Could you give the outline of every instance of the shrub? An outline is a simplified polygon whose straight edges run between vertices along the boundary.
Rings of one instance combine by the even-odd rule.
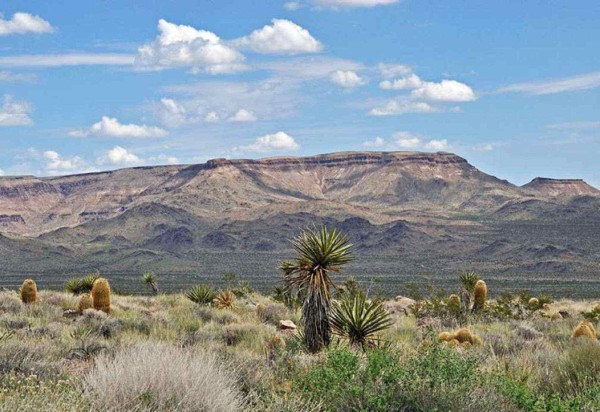
[[[26,279],[23,283],[20,290],[21,298],[22,302],[26,304],[35,303],[37,299],[37,287],[35,281],[31,279]]]
[[[552,390],[562,395],[563,397],[576,396],[584,392],[589,388],[600,385],[600,346],[597,342],[586,339],[578,340],[568,347],[561,355],[551,366],[551,380],[550,385]]]
[[[230,411],[242,410],[243,398],[236,386],[233,371],[227,365],[223,365],[213,353],[195,351],[178,347],[158,344],[144,344],[121,349],[112,356],[108,354],[102,354],[96,360],[94,368],[85,380],[85,388],[93,403],[95,410],[127,411],[131,410]]]
[[[261,321],[277,325],[280,320],[288,318],[289,314],[287,309],[285,305],[280,303],[268,303],[257,305],[257,315]]]
[[[93,287],[94,282],[101,276],[97,271],[96,273],[91,273],[86,275],[81,278],[72,278],[68,280],[65,284],[65,290],[74,294],[90,293]]]
[[[216,297],[216,293],[212,289],[205,285],[198,285],[186,293],[185,296],[191,301],[197,304],[202,305],[210,305]]]
[[[213,303],[216,308],[221,309],[228,309],[233,307],[235,300],[235,295],[229,289],[220,293],[213,299]]]
[[[348,339],[351,345],[360,345],[364,350],[369,342],[375,339],[376,334],[388,328],[394,323],[391,318],[389,313],[385,310],[380,302],[372,301],[367,301],[365,295],[360,293],[353,296],[348,295],[340,302],[334,302],[330,320],[332,331],[339,336]]]
[[[228,324],[237,322],[239,320],[237,316],[229,311],[218,311],[212,308],[206,307],[198,307],[196,312],[202,321],[207,322],[212,321],[219,324]]]
[[[110,287],[108,280],[103,278],[99,278],[94,282],[91,293],[93,302],[94,309],[105,312],[106,314],[110,313],[111,298],[111,294]]]

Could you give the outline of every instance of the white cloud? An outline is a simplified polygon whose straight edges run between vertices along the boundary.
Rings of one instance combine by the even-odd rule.
[[[365,7],[367,8],[384,5],[390,5],[398,2],[400,0],[313,0],[314,3],[320,6],[335,8],[342,8]]]
[[[33,124],[30,114],[32,110],[31,106],[28,102],[15,100],[9,95],[4,95],[2,103],[0,107],[0,126],[27,126]]]
[[[75,137],[83,137],[91,135],[96,136],[100,136],[124,138],[144,138],[163,137],[168,134],[166,130],[156,127],[143,125],[129,124],[122,124],[115,118],[111,118],[103,115],[102,120],[92,125],[88,130],[78,130],[70,132],[69,135]]]
[[[409,132],[403,131],[401,132],[396,132],[393,136],[395,144],[399,147],[404,149],[420,147],[421,143],[421,138]]]
[[[489,143],[486,143],[478,145],[472,147],[473,150],[479,152],[490,152],[494,150],[495,148],[493,144]]]
[[[443,80],[439,83],[431,82],[425,82],[411,93],[414,98],[445,102],[466,102],[476,100],[475,92],[467,85],[454,80]]]
[[[330,79],[333,83],[345,88],[352,88],[360,86],[366,84],[366,80],[361,77],[354,71],[337,70],[330,75]]]
[[[393,64],[379,63],[377,67],[381,75],[385,79],[390,79],[399,76],[406,76],[412,74],[412,70],[409,66],[398,64]]]
[[[385,145],[386,144],[385,139],[384,139],[380,137],[376,137],[376,138],[372,140],[368,140],[364,142],[363,141],[363,146],[366,147],[381,147]]]
[[[438,112],[439,109],[425,102],[421,102],[413,101],[402,98],[390,100],[382,106],[374,108],[369,112],[370,115],[375,116],[382,116],[399,115],[409,113],[429,113]]]
[[[161,110],[159,110],[161,121],[162,123],[167,125],[170,127],[178,127],[185,123],[187,118],[187,111],[183,106],[173,99],[167,98],[163,98],[160,100],[161,104]]]
[[[204,71],[212,74],[236,72],[246,68],[243,64],[244,56],[235,49],[224,42],[214,33],[203,30],[198,30],[190,26],[174,24],[160,18],[158,25],[159,34],[154,41],[139,48],[134,62],[139,68],[152,70],[176,67],[189,67],[196,71]]]
[[[569,122],[547,125],[549,126],[545,126],[550,129],[567,130],[586,130],[600,128],[600,122],[589,121],[587,122]]]
[[[449,146],[448,142],[445,138],[440,140],[430,140],[425,146],[426,149],[437,150],[444,150],[448,148]]]
[[[14,83],[15,82],[27,82],[32,83],[37,80],[37,76],[34,74],[30,74],[14,73],[7,71],[0,71],[0,82]]]
[[[257,118],[250,112],[244,109],[240,109],[233,115],[228,119],[231,122],[253,122],[257,120]]]
[[[302,3],[294,1],[292,1],[284,3],[284,7],[286,10],[295,11],[305,6]]]
[[[220,119],[220,118],[217,112],[212,111],[212,112],[207,113],[204,119],[205,122],[212,123],[218,122]]]
[[[125,166],[138,165],[143,163],[143,160],[135,154],[120,146],[115,146],[97,159],[97,164],[100,165]]]
[[[69,53],[67,54],[54,54],[24,55],[8,56],[0,57],[0,66],[9,67],[56,67],[69,66],[92,65],[113,65],[117,66],[128,65],[132,65],[135,59],[135,55],[123,54],[111,54],[75,53]]]
[[[79,156],[74,156],[69,158],[65,158],[55,151],[50,150],[43,152],[43,158],[46,162],[45,167],[46,172],[53,174],[57,174],[67,172],[76,172],[84,170],[87,166],[85,161]]]
[[[313,53],[321,51],[323,47],[321,43],[311,36],[309,31],[294,23],[288,20],[282,19],[272,19],[272,25],[266,25],[261,29],[256,30],[249,35],[236,40],[234,43],[242,47],[247,47],[258,53],[265,54],[286,54]]]
[[[282,131],[276,133],[258,137],[253,144],[246,146],[242,146],[234,148],[234,151],[264,152],[285,151],[294,151],[300,148],[299,144],[290,136],[286,133]]]
[[[515,92],[524,93],[534,95],[542,95],[581,90],[586,90],[600,87],[600,72],[593,72],[571,77],[545,81],[538,81],[519,83],[506,86],[498,89],[498,93]]]
[[[0,18],[0,36],[16,34],[37,33],[35,34],[49,33],[53,32],[53,28],[50,23],[38,16],[36,16],[26,13],[18,12],[13,15],[11,19],[7,20]]]
[[[331,73],[337,70],[348,71],[358,71],[363,69],[363,65],[352,60],[327,57],[325,56],[304,56],[300,57],[262,62],[256,64],[256,68],[271,71],[277,79],[284,79],[289,82],[289,80],[309,80],[327,78],[331,77]]]
[[[424,84],[419,77],[412,73],[402,78],[391,80],[385,80],[379,83],[379,88],[386,90],[398,90],[415,89],[420,87]]]

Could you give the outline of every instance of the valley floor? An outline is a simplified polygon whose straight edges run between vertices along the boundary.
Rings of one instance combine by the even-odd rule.
[[[597,302],[558,300],[539,310],[529,310],[469,318],[466,326],[483,340],[481,345],[449,345],[437,340],[438,333],[459,329],[457,321],[436,310],[433,300],[415,311],[401,301],[385,301],[385,307],[392,313],[393,325],[381,334],[379,343],[364,350],[349,347],[343,340],[335,339],[328,349],[317,355],[306,353],[296,331],[280,329],[280,320],[290,320],[300,326],[300,314],[271,298],[254,292],[241,293],[230,310],[198,305],[180,294],[163,294],[151,297],[113,296],[110,315],[91,309],[76,313],[79,297],[64,292],[40,291],[37,303],[24,305],[15,291],[0,292],[0,411],[93,411],[192,410],[221,411],[248,410],[273,411],[335,411],[358,410],[389,411],[470,411],[531,411],[600,410],[600,345],[596,339],[570,337],[573,329]],[[562,310],[563,318],[552,320],[548,317]]]

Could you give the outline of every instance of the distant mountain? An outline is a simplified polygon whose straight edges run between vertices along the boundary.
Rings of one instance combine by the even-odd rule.
[[[338,227],[348,234],[365,263],[375,259],[381,267],[373,271],[395,279],[430,270],[443,275],[469,265],[499,273],[587,274],[596,273],[600,248],[595,240],[600,228],[600,192],[582,181],[538,178],[521,187],[482,172],[457,155],[445,153],[391,152],[346,152],[315,156],[239,160],[213,159],[204,164],[144,167],[60,177],[42,178],[30,177],[0,177],[0,257],[5,263],[0,271],[9,274],[36,271],[50,277],[94,269],[123,275],[123,279],[146,270],[174,273],[204,272],[210,267],[234,270],[243,275],[256,275],[255,271],[277,271],[274,262],[290,253],[288,240],[304,227],[324,224]],[[244,263],[254,258],[258,267],[248,267]]]

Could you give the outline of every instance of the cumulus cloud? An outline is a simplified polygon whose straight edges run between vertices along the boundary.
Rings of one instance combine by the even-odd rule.
[[[27,102],[14,100],[12,96],[8,95],[4,95],[0,109],[0,126],[27,126],[33,124],[30,114],[32,110],[31,105]]]
[[[385,5],[390,5],[398,2],[400,0],[313,0],[313,3],[320,6],[334,8],[357,8],[361,7],[368,8]]]
[[[323,47],[321,43],[312,36],[309,31],[294,23],[288,20],[282,19],[272,19],[272,25],[266,25],[261,29],[256,30],[249,35],[236,40],[235,43],[241,47],[245,47],[262,54],[286,54],[313,53],[321,51]]]
[[[425,102],[412,101],[404,98],[399,98],[390,100],[382,106],[374,108],[369,112],[370,115],[375,116],[384,116],[399,115],[409,113],[431,113],[439,111],[439,109]]]
[[[592,72],[584,74],[565,78],[543,81],[536,81],[512,84],[498,89],[499,93],[515,92],[520,93],[524,93],[532,95],[541,95],[554,94],[564,92],[593,89],[600,87],[600,72]]]
[[[209,31],[198,30],[191,26],[174,24],[160,18],[158,25],[159,34],[154,41],[139,48],[134,62],[139,68],[152,70],[176,67],[189,67],[196,71],[202,71],[214,74],[236,72],[244,69],[244,56],[238,51],[224,42],[215,34]]]
[[[101,120],[93,125],[87,130],[78,130],[72,131],[68,134],[74,137],[99,136],[123,138],[150,138],[163,137],[168,134],[166,130],[156,127],[143,125],[129,124],[122,124],[115,118],[111,118],[107,116],[103,116]]]
[[[449,146],[448,142],[445,138],[440,140],[430,140],[425,146],[426,149],[435,150],[444,150],[448,148]]]
[[[116,146],[109,150],[104,154],[97,158],[96,162],[98,165],[121,166],[129,166],[142,164],[143,160],[135,154],[120,146]]]
[[[333,83],[345,88],[352,88],[360,86],[366,84],[366,81],[355,72],[350,70],[346,71],[342,70],[337,70],[330,75],[330,79]]]
[[[385,80],[379,83],[379,88],[386,90],[410,90],[415,89],[421,87],[423,83],[419,77],[412,73],[402,78],[392,80]]]
[[[250,112],[249,111],[244,109],[240,109],[228,119],[231,122],[252,122],[257,120],[255,116]]]
[[[77,172],[87,169],[87,164],[80,156],[67,157],[65,158],[55,151],[50,150],[43,152],[43,158],[45,161],[45,168],[48,173],[53,174],[58,174],[68,172]]]
[[[212,123],[218,122],[220,119],[220,118],[217,112],[213,111],[212,111],[208,113],[207,113],[204,119],[205,122]]]
[[[402,131],[394,134],[393,136],[395,144],[399,147],[404,149],[420,147],[421,143],[421,138],[409,132]]]
[[[376,138],[372,140],[368,140],[364,142],[363,141],[363,146],[366,147],[372,147],[370,148],[380,147],[384,146],[386,144],[385,139],[384,139],[381,137],[376,137]]]
[[[406,76],[412,74],[412,70],[409,66],[400,64],[395,64],[379,63],[377,67],[379,72],[384,79],[389,79],[400,76]]]
[[[36,16],[26,13],[18,12],[13,15],[11,19],[7,20],[0,18],[0,36],[18,34],[37,33],[35,34],[50,33],[54,30],[50,23],[38,16]]]
[[[268,134],[257,138],[251,145],[245,146],[241,146],[234,148],[234,151],[261,152],[290,151],[294,151],[300,148],[299,144],[295,141],[293,137],[282,131],[272,134]]]
[[[423,99],[434,101],[447,102],[466,102],[476,100],[475,94],[471,87],[463,83],[453,80],[443,80],[439,83],[431,82],[424,82],[411,92],[411,94],[414,98]]]

